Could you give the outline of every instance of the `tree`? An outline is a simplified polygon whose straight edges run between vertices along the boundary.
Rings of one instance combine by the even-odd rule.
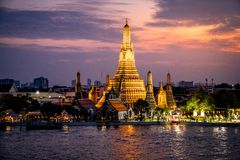
[[[154,111],[154,115],[157,115],[157,121],[159,121],[161,115],[163,114],[164,110],[162,108],[156,107]]]
[[[240,106],[240,91],[238,90],[231,90],[229,91],[223,90],[221,91],[215,95],[214,94],[215,103],[216,101],[216,106],[219,108],[225,108],[229,107],[230,108],[235,108],[239,106]]]
[[[143,114],[146,113],[148,113],[150,109],[149,105],[147,101],[142,99],[138,99],[136,102],[135,101],[133,105],[134,105],[133,111],[134,109],[135,114],[139,116],[140,117],[140,121],[142,121],[144,118]]]
[[[14,111],[14,112],[18,114],[21,111],[26,111],[29,105],[25,96],[21,97],[16,97],[12,95],[3,95],[0,100],[0,108],[1,106],[0,110],[3,111],[9,110],[9,109]]]
[[[41,110],[40,110],[42,114],[46,115],[47,116],[55,116],[56,114],[59,115],[62,111],[62,110],[61,106],[54,104],[53,104],[49,102],[46,102],[48,103],[44,103],[41,107]]]
[[[236,89],[240,89],[240,83],[238,83],[234,85],[235,90]]]
[[[220,83],[222,84],[215,85],[214,88],[232,88],[232,86],[226,83]]]
[[[215,107],[215,105],[213,97],[207,92],[203,89],[200,88],[200,90],[188,100],[186,106],[185,105],[185,110],[188,114],[192,114],[192,113],[194,110],[199,111],[212,111]]]
[[[19,96],[21,97],[10,95],[2,95],[0,98],[0,112],[3,111],[9,110],[13,110],[17,114],[22,111],[31,111],[38,110],[40,109],[40,105],[38,101],[31,98],[32,97],[24,96]]]
[[[189,101],[188,99],[186,106],[185,107],[185,111],[188,113],[192,113],[193,111],[194,110],[198,107],[199,99],[194,96],[192,98],[191,97]]]
[[[34,99],[31,98],[30,103],[30,107],[29,105],[28,111],[33,111],[40,110],[40,105],[38,101]]]
[[[73,106],[65,105],[62,107],[63,109],[64,110],[69,114],[73,116],[78,116],[79,114],[79,109],[78,109]]]

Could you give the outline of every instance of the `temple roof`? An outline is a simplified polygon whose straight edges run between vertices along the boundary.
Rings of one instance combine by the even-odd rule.
[[[92,100],[87,98],[83,98],[85,99],[81,99],[77,100],[79,104],[83,107],[87,109],[92,108],[92,109],[96,109],[96,108]]]
[[[112,107],[117,111],[119,112],[123,111],[127,111],[127,110],[126,106],[119,100],[117,99],[110,99],[112,100],[107,100],[108,104],[112,106],[110,107]]]

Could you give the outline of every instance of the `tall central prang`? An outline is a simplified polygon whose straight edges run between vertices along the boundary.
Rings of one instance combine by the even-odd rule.
[[[113,78],[109,82],[106,92],[109,92],[112,88],[116,91],[117,91],[122,102],[127,106],[132,106],[134,102],[135,102],[139,99],[145,99],[146,95],[146,90],[144,84],[144,80],[141,79],[137,70],[135,63],[134,52],[133,45],[131,41],[131,37],[130,28],[126,19],[126,23],[123,29],[123,38],[120,51],[118,68]],[[101,103],[105,99],[104,95],[100,101]],[[99,107],[99,103],[97,106]]]

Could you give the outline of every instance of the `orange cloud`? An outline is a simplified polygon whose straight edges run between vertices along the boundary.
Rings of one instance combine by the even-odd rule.
[[[213,49],[217,51],[240,52],[239,47],[240,42],[238,37],[240,37],[240,30],[236,30],[229,32],[214,34],[210,33],[210,30],[217,28],[220,24],[214,25],[203,25],[199,26],[169,27],[149,27],[144,30],[138,31],[134,34],[137,40],[138,41],[134,43],[137,49],[142,51],[157,52],[163,52],[167,51],[169,45],[174,45],[179,46],[183,48],[189,49],[198,48],[209,48]]]
[[[214,34],[208,32],[222,24],[216,25],[208,25],[196,26],[186,27],[188,26],[180,27],[152,27],[136,26],[144,28],[141,30],[132,31],[134,39],[133,43],[137,53],[167,53],[169,46],[178,46],[182,48],[188,49],[209,48],[217,51],[235,53],[240,53],[240,44],[239,40],[240,34],[240,29],[229,32]],[[30,38],[8,37],[0,37],[0,43],[6,45],[14,47],[31,46],[50,47],[47,49],[51,49],[55,51],[75,52],[78,51],[86,52],[107,51],[113,51],[118,53],[121,41],[120,39],[118,43],[112,42],[108,42],[96,40],[80,39],[65,39],[59,40],[47,38],[32,39]]]

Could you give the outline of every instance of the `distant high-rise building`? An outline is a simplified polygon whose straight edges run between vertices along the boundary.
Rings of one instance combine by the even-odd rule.
[[[89,77],[87,80],[87,88],[90,89],[92,85],[91,79]]]
[[[102,81],[95,80],[94,83],[95,88],[96,87],[100,87],[102,85],[101,82]]]
[[[22,85],[21,83],[21,88],[29,88],[30,87],[30,83],[23,83]]]
[[[35,78],[33,81],[33,85],[35,89],[47,89],[49,86],[49,82],[47,78],[41,77],[37,77],[39,78]]]
[[[192,88],[193,86],[193,81],[180,81],[178,84],[179,87],[186,88]]]
[[[30,88],[34,88],[34,82],[30,82],[29,87]]]
[[[71,81],[71,87],[74,88],[75,88],[76,84],[76,79],[75,79]]]
[[[156,106],[156,102],[154,97],[153,88],[152,77],[152,73],[150,70],[147,74],[147,88],[146,97],[146,101],[148,102],[151,109],[151,110],[155,109],[157,105]]]
[[[13,84],[18,88],[20,88],[20,81],[18,80],[11,79],[5,78],[7,79],[0,79],[0,84]]]

